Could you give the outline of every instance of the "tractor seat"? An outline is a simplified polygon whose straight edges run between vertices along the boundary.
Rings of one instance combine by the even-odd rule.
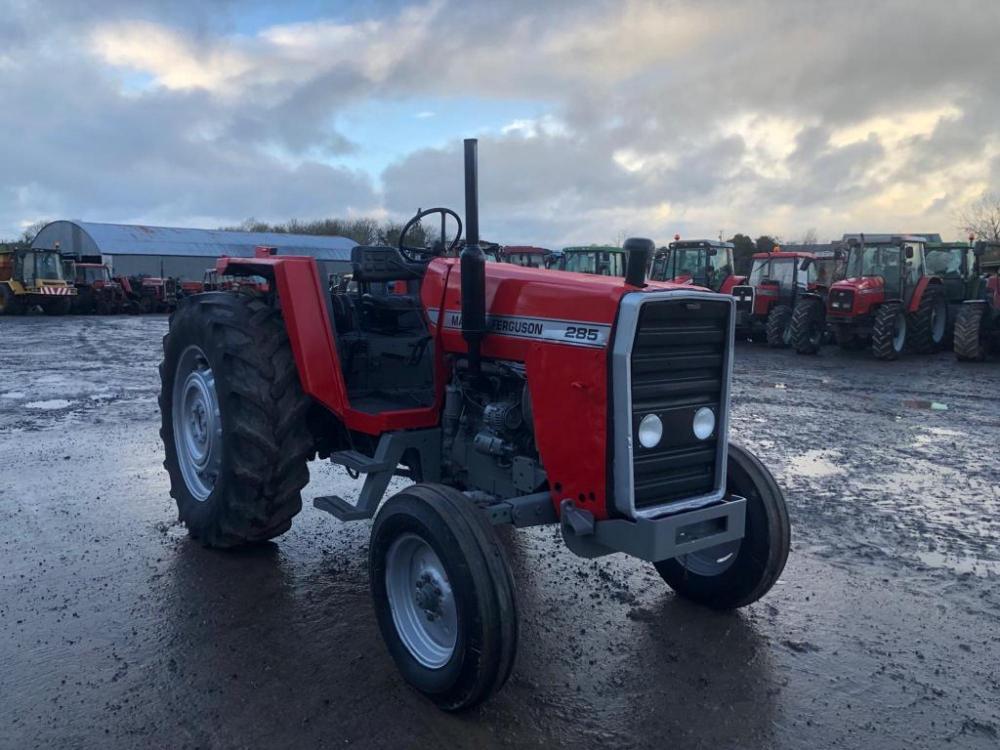
[[[418,280],[422,278],[426,269],[426,264],[411,262],[404,258],[397,248],[386,246],[359,246],[354,247],[351,252],[351,260],[353,268],[353,280],[360,282],[384,282]]]
[[[364,293],[361,298],[363,314],[371,330],[387,332],[415,329],[421,327],[421,320],[419,314],[421,307],[419,300],[414,295],[382,294],[376,294]]]

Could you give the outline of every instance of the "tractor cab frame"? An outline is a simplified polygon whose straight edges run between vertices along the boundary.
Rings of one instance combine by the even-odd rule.
[[[733,287],[744,282],[746,277],[734,276],[733,243],[708,240],[675,240],[655,254],[649,278],[658,281],[667,281],[704,287],[723,294],[731,294]]]
[[[501,248],[500,257],[503,262],[524,267],[539,268],[547,268],[550,264],[551,251],[545,248],[530,246],[505,246]]]
[[[621,247],[592,245],[568,247],[562,249],[562,255],[558,261],[558,270],[602,276],[622,277],[625,275],[626,261],[625,251]]]

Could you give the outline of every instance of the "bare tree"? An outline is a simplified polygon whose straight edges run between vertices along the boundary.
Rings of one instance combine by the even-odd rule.
[[[806,245],[813,245],[818,244],[818,236],[815,228],[809,228],[804,234],[799,244]]]
[[[33,223],[24,229],[20,238],[20,241],[26,245],[30,245],[34,240],[41,229],[51,222],[48,220],[40,220]]]
[[[981,197],[959,213],[958,218],[960,224],[959,228],[979,239],[991,242],[1000,242],[1000,194],[993,192],[985,192]]]

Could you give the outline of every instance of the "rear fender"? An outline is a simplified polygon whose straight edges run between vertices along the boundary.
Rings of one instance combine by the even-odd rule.
[[[438,404],[428,408],[410,409],[372,414],[355,410],[350,406],[335,341],[328,293],[323,284],[315,258],[295,256],[271,256],[250,258],[221,258],[216,262],[220,275],[265,277],[277,295],[304,392],[335,414],[347,428],[375,436],[393,430],[436,426],[439,418]],[[442,387],[441,378],[437,378],[440,402]]]

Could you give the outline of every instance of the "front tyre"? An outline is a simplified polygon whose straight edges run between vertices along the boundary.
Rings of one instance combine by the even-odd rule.
[[[404,679],[445,711],[468,709],[487,699],[507,681],[514,662],[518,633],[515,595],[508,563],[485,515],[463,493],[443,485],[421,484],[410,487],[389,499],[379,512],[372,530],[369,555],[370,583],[378,625],[388,649]]]
[[[793,312],[791,307],[787,305],[776,305],[769,313],[766,323],[766,342],[769,347],[776,348],[784,348],[789,346],[791,342],[791,325]]]
[[[211,547],[229,547],[270,539],[286,531],[301,508],[300,491],[308,481],[307,461],[312,453],[312,441],[304,422],[309,403],[303,393],[281,314],[259,296],[217,293],[195,296],[178,309],[163,340],[164,358],[160,366],[161,431],[172,494],[177,503],[179,516],[191,535]]]
[[[654,564],[660,575],[678,595],[714,609],[732,609],[748,605],[764,596],[778,579],[786,563],[790,544],[790,524],[783,494],[769,471],[754,455],[737,445],[729,444],[726,493],[741,496],[747,499],[745,535],[740,540]]]
[[[901,303],[897,302],[887,302],[879,307],[875,314],[871,338],[873,355],[878,359],[885,361],[895,360],[903,351],[907,341],[908,323],[906,314]]]
[[[791,325],[791,340],[793,348],[800,354],[817,354],[822,346],[825,330],[825,312],[822,300],[809,297],[799,299],[794,309]]]

